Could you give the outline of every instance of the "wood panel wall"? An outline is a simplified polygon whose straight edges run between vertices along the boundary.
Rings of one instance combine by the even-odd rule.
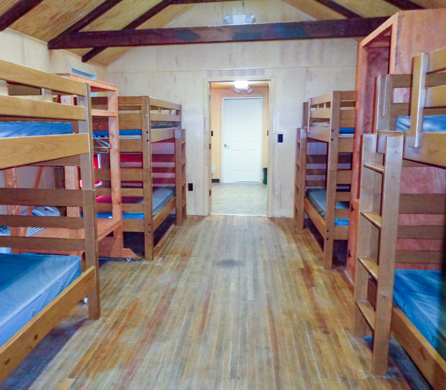
[[[205,112],[205,99],[208,99],[209,81],[220,81],[243,77],[271,80],[270,110],[274,113],[270,118],[269,128],[271,137],[269,161],[269,185],[270,217],[293,217],[293,196],[296,129],[302,122],[302,102],[311,96],[316,96],[332,90],[350,90],[355,88],[357,42],[348,40],[329,40],[262,42],[209,45],[192,45],[136,48],[126,54],[107,68],[107,81],[117,84],[122,95],[137,95],[146,94],[181,103],[183,107],[183,126],[186,130],[187,148],[187,181],[194,184],[194,191],[187,193],[188,215],[208,215],[209,166],[209,135],[208,120],[209,112]],[[283,143],[276,143],[279,132],[284,135]]]

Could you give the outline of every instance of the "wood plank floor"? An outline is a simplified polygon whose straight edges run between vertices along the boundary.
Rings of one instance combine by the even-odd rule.
[[[85,320],[85,307],[80,307],[44,340],[0,387],[4,389],[157,389],[207,389],[266,389],[428,389],[398,347],[392,346],[392,353],[404,362],[404,373],[392,360],[388,378],[377,378],[370,375],[371,352],[365,341],[352,338],[351,331],[353,302],[351,286],[342,270],[323,271],[321,250],[309,231],[296,236],[292,220],[270,220],[264,217],[212,216],[204,219],[190,217],[183,227],[173,227],[157,248],[157,260],[153,262],[107,262],[101,269],[102,293],[102,318],[97,321]]]

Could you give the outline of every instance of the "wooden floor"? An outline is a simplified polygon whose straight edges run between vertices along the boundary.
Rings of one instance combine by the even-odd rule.
[[[233,389],[371,389],[427,389],[408,360],[396,346],[391,352],[404,362],[404,370],[411,383],[403,377],[400,368],[391,363],[389,378],[376,378],[370,375],[370,351],[365,341],[353,339],[351,333],[353,303],[351,286],[342,270],[323,271],[321,250],[309,232],[296,236],[291,220],[270,220],[264,217],[212,216],[205,219],[189,218],[183,227],[173,227],[163,239],[154,262],[107,262],[101,269],[103,313],[99,321],[85,320],[85,307],[76,308],[74,314],[49,335],[0,387],[4,389],[190,389],[194,390]]]

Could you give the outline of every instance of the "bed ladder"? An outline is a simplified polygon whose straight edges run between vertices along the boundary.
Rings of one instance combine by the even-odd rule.
[[[355,272],[355,290],[354,333],[355,337],[365,337],[368,327],[373,331],[373,346],[372,371],[374,375],[385,376],[387,372],[393,298],[394,271],[398,225],[400,182],[402,166],[403,142],[403,136],[387,136],[378,138],[378,134],[366,134],[363,138],[362,160],[359,207],[358,244]],[[377,152],[378,142],[386,141],[384,155]],[[375,285],[370,279],[376,283],[376,297],[369,288]]]

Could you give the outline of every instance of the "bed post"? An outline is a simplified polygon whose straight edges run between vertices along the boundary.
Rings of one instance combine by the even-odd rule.
[[[175,129],[175,177],[176,199],[176,225],[181,226],[183,223],[183,221],[186,217],[185,186],[186,184],[185,171],[185,129]]]
[[[152,169],[152,152],[151,145],[152,139],[150,111],[150,98],[146,96],[141,96],[141,121],[142,153],[143,175],[142,179],[144,212],[144,257],[149,260],[153,260],[154,244],[154,227],[152,226],[153,216],[153,209],[152,200],[153,196]]]

